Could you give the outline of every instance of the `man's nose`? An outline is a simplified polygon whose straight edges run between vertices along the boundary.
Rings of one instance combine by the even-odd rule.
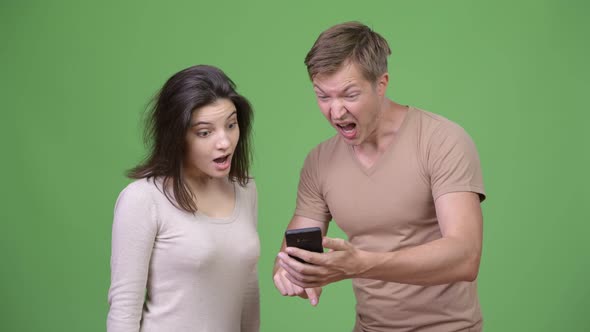
[[[342,118],[346,112],[346,110],[342,102],[337,98],[335,98],[330,106],[330,112],[332,119],[333,119],[337,120]]]

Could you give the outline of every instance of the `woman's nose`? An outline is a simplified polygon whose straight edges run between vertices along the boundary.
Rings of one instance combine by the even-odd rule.
[[[230,142],[229,135],[224,131],[223,131],[218,139],[216,143],[216,148],[221,149],[226,149],[230,146]]]

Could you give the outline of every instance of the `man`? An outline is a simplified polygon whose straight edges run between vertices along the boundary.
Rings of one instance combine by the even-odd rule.
[[[386,40],[366,26],[356,21],[333,26],[321,34],[307,55],[305,61],[321,111],[337,132],[335,136],[320,144],[308,154],[301,172],[296,209],[288,228],[320,227],[325,236],[331,219],[347,234],[349,241],[325,237],[322,245],[330,251],[320,254],[282,245],[273,273],[275,285],[282,294],[309,298],[313,306],[318,304],[322,286],[351,277],[357,301],[355,331],[481,331],[482,322],[475,281],[478,273],[482,243],[482,215],[480,205],[485,196],[477,151],[471,139],[461,127],[442,117],[413,107],[398,104],[385,96],[388,83],[387,58],[391,53]],[[310,264],[298,262],[287,254],[299,257]]]

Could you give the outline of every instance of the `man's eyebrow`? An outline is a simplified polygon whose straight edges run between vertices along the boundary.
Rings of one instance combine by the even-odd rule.
[[[318,86],[319,85],[314,84],[313,87],[323,93],[325,92]]]
[[[199,122],[192,124],[191,123],[191,127],[202,125],[211,125],[212,123],[204,121],[199,121]],[[234,110],[226,119],[228,119],[232,117],[233,115],[237,115],[237,111]]]
[[[345,86],[343,90],[341,91],[345,93],[352,89],[357,88],[358,88],[358,85],[354,82],[352,82]],[[314,84],[314,86],[312,86],[320,92],[323,93],[325,93],[320,87]]]
[[[345,87],[343,90],[344,92],[348,92],[347,91],[355,88],[359,88],[358,87],[356,83],[351,83],[346,86]]]

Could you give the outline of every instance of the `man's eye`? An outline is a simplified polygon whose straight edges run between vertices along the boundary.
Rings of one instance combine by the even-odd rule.
[[[348,100],[355,100],[358,96],[358,94],[354,94],[352,95],[347,95],[345,98]]]
[[[322,101],[325,101],[329,99],[329,97],[321,95],[318,95],[317,98]]]

